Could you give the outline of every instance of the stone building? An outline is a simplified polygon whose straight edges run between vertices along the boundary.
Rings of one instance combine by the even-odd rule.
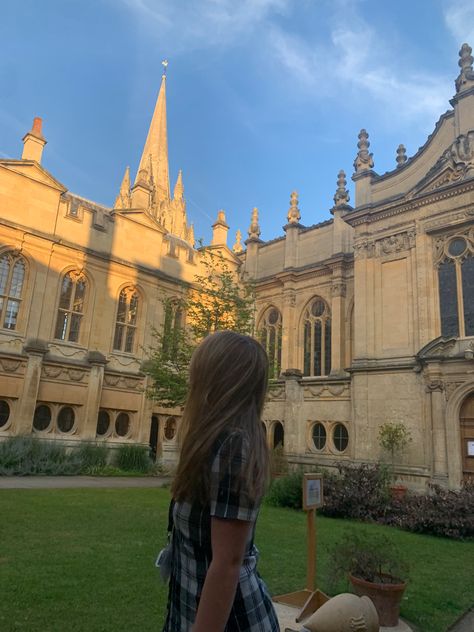
[[[169,177],[166,118],[166,79],[164,75],[134,184],[127,168],[113,208],[107,208],[72,193],[40,164],[45,143],[40,118],[35,119],[32,130],[25,135],[22,159],[0,159],[0,437],[33,432],[43,438],[56,438],[72,446],[82,440],[104,439],[111,444],[134,442],[148,444],[166,460],[175,461],[178,411],[164,411],[146,397],[146,377],[140,369],[147,350],[153,343],[152,328],[159,329],[165,318],[163,299],[178,298],[199,271],[200,256],[194,242],[193,226],[188,223],[181,171],[171,196]],[[214,225],[212,246],[235,267],[241,262],[225,244],[228,229],[223,211]],[[172,326],[179,326],[180,312],[167,310]]]
[[[403,421],[411,431],[412,441],[398,460],[397,472],[410,486],[422,488],[429,480],[456,488],[464,477],[474,474],[474,74],[470,46],[463,44],[460,53],[460,71],[450,109],[442,115],[424,145],[409,159],[402,144],[397,148],[395,169],[381,175],[376,173],[367,132],[361,129],[354,166],[355,202],[350,206],[344,171],[339,172],[331,219],[314,226],[303,227],[296,193],[292,193],[284,236],[262,243],[255,208],[244,258],[244,271],[257,282],[258,301],[257,326],[269,352],[275,377],[282,373],[282,378],[273,383],[264,418],[273,446],[281,442],[290,461],[305,464],[332,465],[341,459],[357,462],[372,462],[382,457],[377,434],[382,423]]]
[[[316,226],[303,226],[296,191],[291,196],[284,236],[261,242],[257,208],[253,210],[245,252],[239,238],[232,252],[226,245],[228,227],[222,212],[213,227],[213,244],[244,277],[255,280],[257,291],[256,331],[268,350],[273,378],[264,417],[270,445],[283,444],[289,462],[330,467],[339,461],[374,462],[381,456],[377,433],[384,422],[404,421],[413,439],[397,464],[397,473],[410,485],[421,488],[431,481],[454,487],[474,472],[474,78],[470,46],[461,47],[455,95],[424,145],[409,159],[403,146],[398,146],[395,169],[382,175],[376,174],[367,131],[361,129],[354,166],[355,200],[351,207],[345,173],[340,170],[330,218]],[[180,412],[160,409],[145,397],[146,380],[140,369],[153,329],[164,322],[162,297],[179,297],[184,284],[192,284],[201,261],[186,214],[181,173],[171,197],[168,170],[165,83],[164,78],[134,185],[127,170],[113,208],[106,208],[71,193],[40,165],[44,142],[39,119],[25,138],[22,160],[0,160],[0,437],[31,432],[69,442],[103,439],[113,444],[129,441],[149,444],[171,462],[177,455],[176,432]],[[179,327],[180,313],[170,316]]]

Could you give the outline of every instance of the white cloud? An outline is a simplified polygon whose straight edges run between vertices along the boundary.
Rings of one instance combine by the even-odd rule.
[[[449,30],[459,45],[466,42],[474,47],[474,4],[470,3],[461,4],[456,0],[456,2],[449,2],[444,11],[444,19]]]

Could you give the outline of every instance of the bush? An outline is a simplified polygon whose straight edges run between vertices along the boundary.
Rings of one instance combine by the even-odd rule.
[[[89,443],[84,443],[77,449],[77,455],[81,462],[82,468],[85,472],[90,473],[90,468],[100,468],[105,466],[108,461],[109,448],[105,444]]]
[[[363,464],[357,465],[349,465],[339,464],[337,474],[325,473],[323,481],[324,505],[321,509],[322,514],[331,517],[339,517],[363,520],[376,520],[385,514],[390,502],[389,488],[390,474],[386,467],[378,464],[374,465]]]
[[[143,446],[137,445],[121,445],[115,452],[114,465],[120,469],[129,472],[138,472],[147,473],[153,468],[153,463],[149,455],[149,449]]]
[[[409,494],[401,501],[393,501],[383,521],[386,524],[396,526],[414,532],[459,539],[468,539],[474,537],[474,485],[466,485],[459,491],[448,490],[435,485],[431,486],[431,494],[421,495]]]
[[[302,509],[302,492],[303,470],[298,470],[284,477],[273,480],[266,496],[266,501],[269,505],[279,507],[287,507],[295,509]]]
[[[273,478],[274,477],[288,474],[288,463],[284,453],[284,449],[281,443],[271,451],[270,456],[271,473]]]
[[[8,476],[17,475],[72,475],[79,474],[81,470],[81,461],[77,454],[69,455],[65,447],[52,441],[44,441],[32,436],[11,437],[0,443],[0,475]]]

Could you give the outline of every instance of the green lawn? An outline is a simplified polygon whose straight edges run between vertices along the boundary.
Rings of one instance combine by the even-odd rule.
[[[161,629],[166,603],[166,589],[160,582],[153,564],[157,552],[163,544],[168,504],[168,491],[159,489],[83,489],[79,490],[0,490],[0,631],[5,632],[156,632]],[[474,600],[472,573],[474,565],[474,544],[416,535],[373,525],[359,525],[364,529],[386,532],[400,545],[411,566],[411,581],[402,606],[402,614],[425,632],[443,632]],[[260,570],[273,594],[288,592],[304,587],[306,570],[305,549],[305,517],[302,512],[264,507],[259,520],[257,543],[261,552]],[[347,521],[317,517],[319,587],[325,589],[326,548],[337,538]]]

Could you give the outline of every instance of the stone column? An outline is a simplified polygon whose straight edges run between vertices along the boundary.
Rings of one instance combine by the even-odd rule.
[[[331,376],[341,376],[345,375],[344,367],[345,349],[345,306],[346,286],[343,277],[339,275],[333,279],[331,290],[332,295],[331,310]]]
[[[445,409],[444,386],[443,382],[439,379],[434,379],[427,383],[426,392],[430,395],[431,411],[432,445],[432,466],[433,478],[440,484],[444,486],[448,485],[447,460],[446,429],[445,428]]]
[[[296,346],[297,344],[297,334],[295,316],[296,294],[294,288],[285,287],[283,291],[282,331],[282,345],[281,368],[283,372],[297,366],[297,361],[298,355]]]
[[[26,342],[24,346],[24,351],[28,356],[25,372],[22,392],[20,397],[19,406],[19,412],[17,416],[16,429],[15,434],[21,435],[31,433],[34,413],[36,407],[37,399],[41,377],[41,373],[43,358],[48,350],[47,344],[43,341],[38,339],[33,339]]]
[[[104,368],[107,361],[105,357],[100,352],[92,351],[88,355],[87,359],[91,367],[90,369],[86,403],[84,411],[83,430],[81,438],[88,440],[96,440],[96,435],[97,421],[101,398],[104,375]]]
[[[301,454],[304,444],[304,435],[305,429],[301,419],[302,404],[304,400],[303,393],[303,389],[300,382],[302,376],[302,372],[296,369],[290,369],[282,373],[285,383],[285,410],[284,414],[285,426],[285,452],[289,454]]]

